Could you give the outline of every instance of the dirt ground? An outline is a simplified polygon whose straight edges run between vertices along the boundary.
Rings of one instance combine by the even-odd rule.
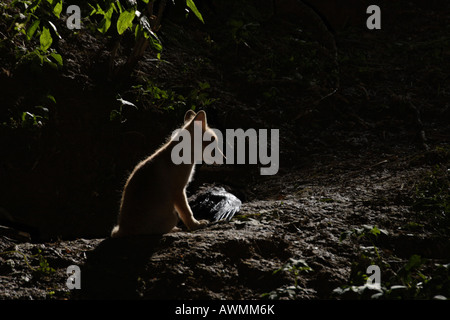
[[[333,290],[347,283],[352,269],[352,265],[367,248],[367,242],[351,238],[340,240],[342,234],[360,228],[377,226],[387,232],[375,242],[380,255],[393,266],[405,264],[411,254],[419,254],[436,263],[447,263],[450,244],[447,236],[437,237],[431,233],[419,230],[412,231],[407,227],[414,214],[408,201],[411,191],[428,170],[422,166],[412,166],[409,157],[387,157],[382,162],[367,155],[351,159],[344,165],[339,158],[339,166],[332,162],[280,174],[253,186],[251,192],[261,197],[243,203],[240,213],[230,222],[220,222],[203,230],[170,234],[159,237],[138,237],[126,240],[108,239],[83,239],[36,244],[28,243],[15,243],[2,236],[2,299],[16,299],[81,298],[86,299],[107,298],[186,299],[260,299],[264,297],[298,299],[331,298]],[[69,291],[66,286],[66,268],[71,265],[80,265],[82,272],[82,290]],[[299,273],[292,266],[298,266]],[[328,178],[333,171],[333,179]]]
[[[22,166],[34,167],[29,175],[22,174],[19,165],[8,158],[0,170],[8,180],[27,181],[28,185],[21,190],[33,190],[29,202],[35,204],[36,216],[25,212],[18,196],[5,197],[4,203],[17,203],[20,218],[40,230],[41,237],[29,240],[6,228],[0,234],[0,299],[276,299],[415,298],[426,299],[450,297],[450,212],[450,148],[449,144],[450,48],[449,30],[450,8],[448,3],[426,8],[411,2],[407,5],[385,4],[386,17],[381,31],[371,32],[355,27],[336,30],[335,35],[312,23],[296,25],[285,16],[260,27],[240,35],[239,41],[214,44],[213,40],[226,38],[214,24],[208,29],[168,23],[161,36],[166,41],[163,57],[169,63],[155,63],[150,52],[145,56],[133,78],[142,86],[124,84],[113,89],[106,83],[96,84],[95,63],[83,64],[101,51],[89,31],[59,44],[67,59],[63,79],[75,85],[55,98],[80,106],[76,111],[60,112],[60,135],[51,139],[49,153]],[[150,76],[155,87],[176,92],[207,111],[214,128],[280,128],[280,171],[274,176],[261,176],[256,165],[200,166],[188,190],[193,195],[199,187],[222,186],[242,200],[241,211],[229,222],[219,222],[201,230],[125,239],[109,239],[108,234],[116,217],[120,186],[126,173],[149,148],[161,143],[184,110],[165,113],[154,106],[173,106],[180,98],[156,100],[141,91],[147,83],[141,75]],[[117,105],[113,92],[139,105],[142,111],[120,110],[127,121],[122,124],[109,121],[110,103]],[[72,265],[81,266],[81,290],[68,290],[66,268]],[[58,185],[58,172],[78,178],[55,198],[50,180]],[[368,265],[378,265],[381,270],[381,289],[366,286]],[[104,127],[93,126],[89,121],[107,117]],[[46,207],[51,200],[64,202],[64,206]],[[182,37],[189,37],[189,46],[179,42]],[[1,189],[4,195],[13,194],[5,185]],[[34,190],[42,180],[43,193]],[[77,89],[86,94],[72,96]],[[96,109],[92,107],[101,100],[103,104]],[[275,47],[280,51],[263,51]],[[97,142],[91,135],[101,136]]]

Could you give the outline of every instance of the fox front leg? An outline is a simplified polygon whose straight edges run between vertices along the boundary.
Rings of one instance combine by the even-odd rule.
[[[180,218],[186,226],[191,231],[202,228],[210,222],[207,220],[201,220],[199,221],[194,218],[193,214],[188,202],[185,192],[184,191],[176,197],[175,202],[175,208]]]

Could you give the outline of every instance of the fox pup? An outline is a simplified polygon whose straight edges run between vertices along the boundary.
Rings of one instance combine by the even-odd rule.
[[[208,220],[195,220],[186,196],[186,187],[192,178],[195,166],[194,155],[194,150],[201,151],[194,147],[194,139],[191,139],[191,163],[174,164],[171,157],[173,148],[179,143],[173,134],[168,142],[146,159],[142,161],[136,166],[126,182],[122,195],[118,223],[112,230],[111,237],[122,237],[131,235],[154,234],[162,234],[179,230],[176,226],[179,217],[189,230],[195,230],[208,225]],[[207,136],[212,141],[217,141],[217,137],[213,131],[207,124],[206,113],[200,110],[197,114],[190,109],[185,115],[183,129],[187,130],[193,138],[195,131],[201,131],[202,135]],[[202,141],[201,152],[207,146]],[[203,154],[200,159],[203,159]]]

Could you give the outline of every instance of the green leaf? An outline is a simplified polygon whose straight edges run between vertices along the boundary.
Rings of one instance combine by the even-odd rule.
[[[149,37],[150,44],[152,48],[158,52],[162,52],[163,48],[161,44],[161,43],[158,38]]]
[[[115,4],[117,7],[120,15],[124,10],[120,2],[121,1],[117,1]]]
[[[370,230],[370,234],[371,233],[375,236],[377,236],[381,233],[377,226],[375,226]]]
[[[32,113],[28,112],[22,112],[21,116],[21,120],[24,122],[28,120],[29,119],[33,119],[34,117],[34,115]]]
[[[98,3],[97,4],[97,8],[96,8],[90,3],[87,4],[92,8],[91,14],[90,12],[89,16],[91,16],[95,14],[101,14],[102,10]]]
[[[132,10],[123,11],[120,15],[117,22],[117,30],[120,36],[120,34],[121,34],[127,29],[132,26],[133,20],[135,16],[135,10],[131,9]]]
[[[98,30],[99,31],[104,34],[105,33],[107,32],[110,27],[111,23],[111,20],[114,9],[112,5],[108,10],[108,11],[104,13],[104,17],[100,23]]]
[[[56,104],[56,100],[54,96],[50,94],[47,94],[45,98],[47,100],[55,104]]]
[[[59,66],[62,66],[63,64],[63,60],[61,55],[55,52],[52,52],[50,55],[56,62]]]
[[[142,32],[142,28],[138,23],[135,27],[135,33],[134,31],[135,39],[138,39],[139,34]]]
[[[425,259],[422,259],[422,257],[418,255],[415,254],[411,256],[408,262],[404,267],[404,268],[406,271],[410,271],[419,267],[425,262]]]
[[[61,0],[57,2],[53,8],[53,12],[56,17],[60,18],[60,14],[62,11],[63,6],[62,1],[63,0]]]
[[[119,120],[121,117],[122,116],[120,111],[113,109],[110,113],[110,121],[112,121]]]
[[[204,22],[203,18],[201,14],[198,10],[193,0],[186,0],[186,4],[188,8],[192,11],[201,22],[204,23]]]
[[[40,36],[40,47],[42,51],[47,51],[50,47],[53,41],[51,34],[48,28],[44,26]]]
[[[40,23],[40,20],[35,20],[28,29],[27,28],[26,35],[28,40],[32,40],[31,39],[38,28]]]

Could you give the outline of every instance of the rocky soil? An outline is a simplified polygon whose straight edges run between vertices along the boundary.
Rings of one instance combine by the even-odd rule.
[[[375,226],[384,231],[375,242],[383,261],[389,261],[394,269],[406,264],[411,254],[419,254],[435,263],[449,263],[450,242],[447,236],[435,236],[425,226],[411,230],[415,214],[411,207],[411,193],[427,172],[427,166],[411,164],[433,153],[425,153],[414,156],[400,155],[375,159],[368,154],[344,160],[323,162],[301,169],[282,173],[251,186],[251,193],[257,197],[243,203],[241,210],[230,222],[220,222],[194,232],[181,232],[155,237],[151,236],[128,239],[85,239],[40,243],[19,242],[2,235],[0,263],[2,299],[75,299],[130,298],[161,299],[311,299],[335,297],[333,290],[348,283],[354,262],[368,249],[367,241],[354,237],[342,238],[343,234],[366,228],[368,232]],[[81,290],[68,290],[66,268],[77,264],[81,269]]]

